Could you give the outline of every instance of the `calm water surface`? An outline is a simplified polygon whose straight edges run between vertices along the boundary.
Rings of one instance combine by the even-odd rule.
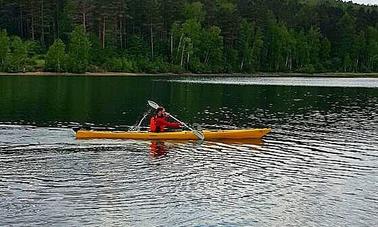
[[[181,226],[378,226],[378,79],[342,80],[339,85],[338,79],[278,78],[238,78],[100,77],[0,77],[0,226],[53,225]],[[122,129],[133,125],[148,110],[146,102],[149,98],[161,103],[186,122],[199,124],[205,128],[229,128],[272,127],[272,133],[262,140],[201,142],[161,142],[121,140],[97,140],[77,141],[69,128],[75,126]]]

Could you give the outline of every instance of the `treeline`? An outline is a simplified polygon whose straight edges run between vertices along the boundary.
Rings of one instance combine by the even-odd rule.
[[[197,73],[250,72],[264,71],[269,72],[378,72],[378,6],[365,6],[333,0],[150,0],[0,0],[0,71],[35,71],[39,70],[63,72],[107,71],[124,72],[193,72]]]

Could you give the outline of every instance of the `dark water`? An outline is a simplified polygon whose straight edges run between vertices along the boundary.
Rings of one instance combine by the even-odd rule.
[[[306,79],[216,78],[191,78],[187,79],[148,77],[137,78],[115,77],[0,77],[0,225],[44,225],[75,226],[79,225],[164,226],[378,226],[378,79],[344,80],[338,84],[339,79]],[[188,123],[197,123],[206,128],[231,128],[272,127],[272,133],[261,141],[167,142],[104,140],[76,141],[69,127],[79,125],[87,127],[126,128],[134,124],[147,109],[146,102],[149,98],[165,105],[169,111]]]

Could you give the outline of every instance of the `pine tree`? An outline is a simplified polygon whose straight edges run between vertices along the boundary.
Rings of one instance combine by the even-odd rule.
[[[378,29],[377,29],[374,27],[369,26],[367,29],[367,66],[369,71],[377,71],[378,69]]]
[[[206,67],[212,71],[218,72],[223,70],[222,62],[223,52],[223,37],[219,34],[221,34],[221,30],[218,26],[213,26],[208,29],[209,30],[204,30],[202,31],[201,40],[199,44],[199,49],[200,59],[201,63],[205,65]]]
[[[259,69],[261,55],[261,51],[263,46],[263,35],[260,29],[253,24],[243,20],[241,24],[238,39],[238,48],[240,56],[240,70],[242,71],[251,72],[255,71]]]
[[[9,38],[7,33],[6,30],[1,30],[0,33],[0,70],[5,70],[6,68],[6,60],[8,56],[10,48],[9,47]]]
[[[313,66],[317,69],[321,68],[320,63],[320,57],[321,39],[320,28],[311,27],[307,35],[307,39],[309,50],[309,51],[310,64]]]
[[[345,13],[340,19],[337,23],[338,33],[339,38],[338,39],[338,43],[337,47],[336,52],[342,63],[341,67],[342,71],[346,72],[352,69],[352,63],[353,61],[350,51],[353,46],[354,39],[355,35],[355,19],[347,13]]]
[[[143,8],[144,28],[145,26],[147,32],[145,33],[149,34],[149,43],[151,53],[150,56],[151,59],[154,59],[156,55],[155,51],[156,47],[156,42],[160,36],[157,36],[157,34],[162,33],[163,26],[163,22],[160,11],[161,7],[160,2],[156,0],[144,0],[146,1],[144,6]]]
[[[47,53],[46,60],[46,69],[50,71],[60,72],[63,70],[63,66],[65,58],[65,45],[62,40],[58,39],[50,46],[50,47]]]
[[[9,56],[9,69],[14,72],[25,71],[25,65],[27,58],[28,51],[27,49],[27,45],[22,41],[20,37],[16,36],[12,37],[11,44],[11,52]]]
[[[73,72],[81,73],[86,72],[89,62],[89,53],[91,46],[91,44],[84,30],[83,26],[77,26],[74,30],[71,35],[71,37],[68,50],[69,59],[68,64],[68,71]]]
[[[131,61],[134,69],[152,69],[162,68],[184,69],[199,72],[238,71],[301,71],[305,72],[320,71],[378,71],[378,46],[377,41],[378,7],[355,5],[339,1],[319,0],[304,1],[296,0],[130,0],[9,0],[0,0],[0,29],[5,29],[11,37],[18,36],[22,41],[7,41],[5,33],[1,31],[0,62],[2,70],[21,70],[26,63],[33,67],[36,58],[46,54],[47,48],[58,38],[68,45],[68,59],[76,58],[72,48],[70,36],[76,25],[80,25],[93,45],[89,52],[90,58],[86,59],[82,67],[72,60],[67,63],[73,71],[84,71],[90,63],[100,70],[109,68],[126,69]],[[24,45],[31,59],[20,64],[14,54],[15,46]],[[110,59],[115,59],[116,67],[108,67]],[[29,49],[27,39],[33,42],[33,51]],[[22,48],[18,48],[17,53],[23,53]],[[18,63],[12,66],[11,61]],[[243,20],[250,25],[245,26]]]

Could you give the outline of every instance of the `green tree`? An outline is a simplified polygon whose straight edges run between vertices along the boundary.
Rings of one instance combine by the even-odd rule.
[[[63,69],[63,65],[65,58],[65,45],[61,39],[57,39],[50,47],[47,53],[46,60],[46,69],[50,71],[61,72]]]
[[[377,71],[377,37],[378,11],[376,6],[366,6],[333,0],[161,0],[59,0],[55,1],[41,0],[0,0],[0,30],[5,28],[9,36],[19,36],[28,53],[28,59],[18,66],[11,63],[15,58],[15,49],[4,32],[0,32],[0,69],[16,71],[24,68],[27,70],[44,68],[47,47],[51,46],[56,39],[60,38],[67,46],[68,56],[67,60],[70,71],[83,72],[90,66],[90,70],[122,70],[131,68],[136,71],[182,71],[183,69],[197,72],[242,71],[302,71],[307,72],[328,70],[333,71]],[[89,48],[71,44],[74,27],[81,25],[93,46]],[[30,40],[34,42],[33,49],[27,48]],[[90,59],[86,58],[85,52],[89,52]],[[245,26],[244,20],[249,22],[250,26]]]
[[[304,68],[310,64],[310,49],[307,38],[306,34],[302,29],[300,32],[296,32],[295,35],[295,39],[296,41],[294,63],[298,71],[302,71]]]
[[[221,72],[223,69],[222,63],[223,63],[222,59],[223,55],[223,37],[219,34],[221,34],[221,30],[219,27],[215,26],[211,26],[208,30],[204,30],[202,31],[201,40],[199,44],[199,50],[201,63],[203,63],[207,68],[211,68],[211,71],[216,72]]]
[[[374,27],[369,26],[367,29],[367,67],[369,71],[377,71],[378,69],[378,29],[377,29]]]
[[[320,59],[321,59],[322,65],[324,68],[325,69],[330,70],[331,68],[330,55],[331,57],[331,47],[332,49],[331,43],[327,38],[323,38],[321,42]]]
[[[127,53],[135,58],[144,58],[148,56],[148,49],[146,48],[148,45],[143,39],[142,37],[135,35],[134,35],[129,38],[128,43]]]
[[[9,67],[10,71],[14,72],[25,71],[25,65],[27,58],[28,53],[27,46],[21,39],[20,37],[16,36],[11,38],[11,53],[9,56]]]
[[[353,45],[351,48],[351,55],[353,60],[352,64],[352,68],[353,72],[363,71],[364,66],[364,61],[367,50],[366,49],[366,43],[365,34],[362,30],[358,35],[355,36]]]
[[[197,1],[197,2],[190,3],[185,5],[184,13],[186,17],[186,19],[193,19],[198,21],[199,22],[203,22],[205,18],[206,14],[203,8],[204,8],[202,3]]]
[[[232,48],[236,49],[236,45],[239,26],[240,20],[239,12],[238,11],[236,5],[233,1],[219,1],[218,4],[217,19],[217,23],[218,25],[221,29],[221,35],[223,36],[224,40],[224,44],[225,48]]]
[[[345,13],[340,19],[337,23],[338,33],[339,36],[338,41],[336,52],[342,63],[340,67],[341,67],[342,71],[346,72],[350,70],[352,70],[353,66],[352,67],[353,60],[350,51],[353,45],[355,34],[355,20],[352,16],[347,13]]]
[[[5,70],[6,68],[6,60],[9,53],[9,38],[7,33],[6,30],[2,30],[1,32],[0,30],[0,70]]]
[[[307,39],[309,48],[309,52],[310,64],[314,66],[317,69],[321,68],[320,58],[321,38],[320,28],[311,27],[309,31],[308,30]]]
[[[240,26],[240,30],[238,38],[238,47],[240,58],[240,70],[249,72],[256,71],[259,67],[259,62],[261,55],[261,49],[263,45],[263,36],[259,28],[250,23],[245,20],[243,20]]]
[[[144,16],[145,20],[148,24],[147,25],[149,32],[149,43],[151,53],[149,57],[153,60],[155,56],[160,54],[161,53],[156,53],[156,42],[157,40],[156,33],[162,31],[162,26],[163,24],[161,14],[160,12],[161,4],[159,1],[155,0],[144,0],[146,1],[144,5]]]
[[[91,46],[91,44],[88,37],[84,30],[83,26],[77,26],[74,30],[71,35],[68,51],[69,58],[68,63],[67,69],[71,72],[82,73],[87,71],[89,62],[89,54]]]
[[[224,67],[224,72],[231,73],[240,71],[239,66],[239,59],[238,52],[236,49],[228,47],[230,48],[224,48],[224,59],[223,63]]]
[[[277,23],[273,21],[269,25],[268,29],[265,42],[267,43],[265,52],[267,53],[266,58],[267,56],[268,70],[271,71],[277,72],[280,71],[291,71],[293,64],[293,58],[295,51],[295,40],[293,31],[289,31],[285,25],[281,23]]]
[[[175,24],[172,30],[173,36],[176,44],[175,49],[175,59],[174,63],[178,64],[182,67],[188,67],[191,61],[199,62],[198,55],[197,56],[199,46],[201,41],[202,27],[200,23],[195,19],[190,19],[186,21],[181,25]]]

